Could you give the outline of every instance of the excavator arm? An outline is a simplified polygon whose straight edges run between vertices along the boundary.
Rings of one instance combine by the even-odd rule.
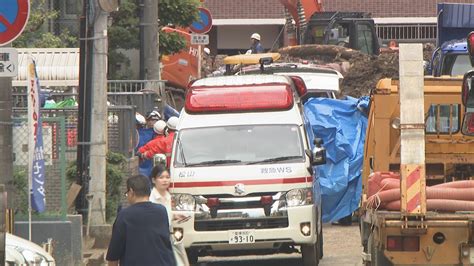
[[[302,34],[306,28],[308,19],[315,13],[322,12],[322,0],[280,0],[280,2],[285,8],[286,26],[288,37],[289,46],[298,45],[298,40],[297,36]],[[293,21],[295,22],[293,25]]]
[[[300,25],[300,20],[303,18],[307,19],[311,17],[314,13],[323,11],[322,4],[322,0],[280,0],[280,2],[288,11],[292,18],[296,23],[296,25]]]

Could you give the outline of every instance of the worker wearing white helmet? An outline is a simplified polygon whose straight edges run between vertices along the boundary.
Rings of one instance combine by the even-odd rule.
[[[167,126],[169,130],[176,131],[177,129],[178,122],[179,120],[178,118],[173,116],[174,117],[170,117],[167,122]]]
[[[147,113],[146,115],[147,127],[152,128],[156,121],[162,119],[161,115],[158,111],[154,110],[152,111]]]
[[[153,126],[154,132],[158,135],[166,135],[167,124],[166,122],[162,120],[158,120]]]
[[[251,36],[251,45],[250,49],[252,54],[263,53],[264,53],[264,50],[260,42],[261,41],[261,37],[260,34],[256,33],[253,33]]]
[[[166,123],[168,130],[168,135],[163,137],[157,137],[139,149],[139,156],[144,159],[151,159],[156,154],[164,154],[167,159],[167,167],[170,166],[172,147],[175,132],[177,129],[178,121],[179,121],[177,117],[170,117]]]

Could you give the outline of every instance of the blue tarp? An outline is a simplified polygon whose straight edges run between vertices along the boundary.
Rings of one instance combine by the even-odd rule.
[[[336,221],[349,215],[359,207],[362,185],[361,175],[362,171],[365,137],[367,125],[367,119],[366,110],[368,110],[369,98],[363,97],[359,99],[348,97],[342,100],[325,98],[313,98],[308,100],[304,105],[304,111],[315,137],[322,139],[327,152],[327,164],[315,167],[315,171],[319,177],[322,197],[322,216],[323,222]]]

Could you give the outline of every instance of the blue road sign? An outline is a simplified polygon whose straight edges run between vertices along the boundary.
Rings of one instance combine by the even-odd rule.
[[[21,33],[25,27],[28,20],[29,12],[29,0],[2,0],[0,6],[0,46],[7,44],[17,38]]]
[[[202,34],[209,32],[212,27],[212,17],[210,12],[208,9],[199,7],[199,20],[194,22],[190,25],[190,30],[195,33]]]

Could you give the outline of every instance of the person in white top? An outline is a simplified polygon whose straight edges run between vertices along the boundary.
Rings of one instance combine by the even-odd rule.
[[[172,215],[172,199],[171,195],[168,191],[170,184],[170,175],[168,170],[162,165],[156,165],[152,170],[150,176],[151,181],[153,185],[149,200],[154,203],[163,205],[166,209],[168,216],[170,227],[170,232],[172,232],[172,221],[175,220],[179,221],[188,218],[181,215]],[[173,251],[177,262],[177,266],[190,266],[189,262],[187,258],[186,252],[182,242],[177,242],[171,234],[171,241],[173,244]]]

